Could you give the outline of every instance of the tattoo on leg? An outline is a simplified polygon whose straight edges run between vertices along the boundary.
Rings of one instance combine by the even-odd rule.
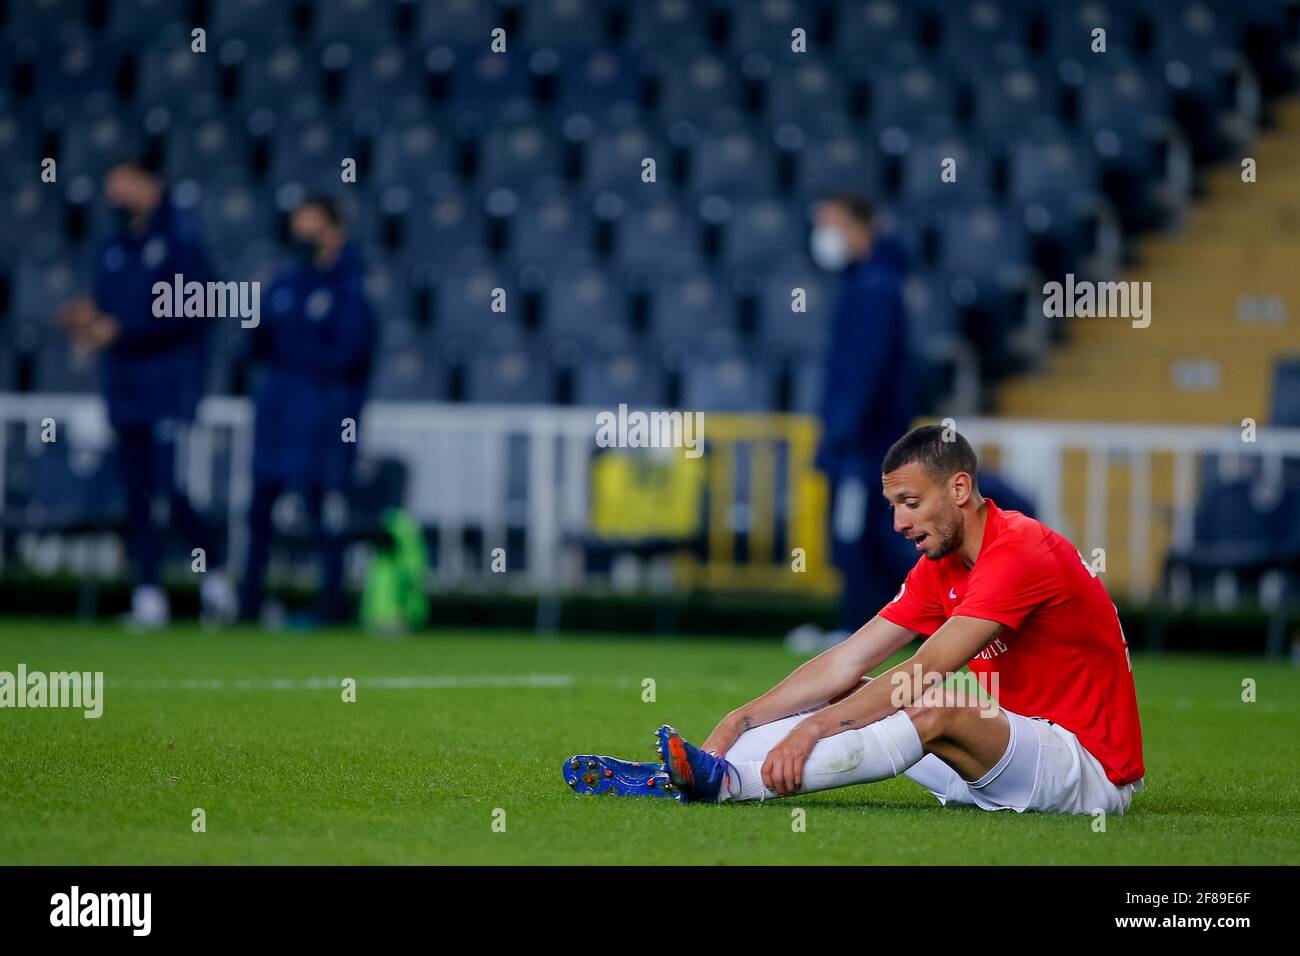
[[[742,723],[745,730],[751,729],[753,725],[753,718],[747,715],[742,717]]]
[[[853,725],[857,722],[853,719],[846,719],[841,721],[839,726],[844,727]]]

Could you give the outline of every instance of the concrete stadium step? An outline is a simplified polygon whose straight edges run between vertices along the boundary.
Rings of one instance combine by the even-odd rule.
[[[1150,282],[1150,326],[1135,329],[1128,318],[1069,318],[1069,339],[1036,371],[1005,382],[998,391],[998,412],[1016,417],[1199,424],[1238,424],[1247,417],[1266,424],[1273,371],[1279,356],[1300,354],[1300,121],[1300,97],[1291,97],[1276,108],[1277,123],[1244,152],[1257,162],[1256,182],[1242,183],[1240,159],[1230,160],[1205,175],[1205,193],[1179,232],[1148,237],[1139,244],[1139,264],[1118,279],[1127,282]]]

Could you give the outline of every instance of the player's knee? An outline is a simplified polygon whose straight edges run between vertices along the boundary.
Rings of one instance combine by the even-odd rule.
[[[944,692],[941,700],[921,702],[905,709],[924,744],[950,737],[957,723],[963,715],[960,709],[960,700],[955,692],[950,689]]]
[[[938,706],[916,705],[906,708],[906,712],[911,720],[923,745],[928,745],[933,742],[945,738],[948,729],[947,724],[948,716],[945,708]]]

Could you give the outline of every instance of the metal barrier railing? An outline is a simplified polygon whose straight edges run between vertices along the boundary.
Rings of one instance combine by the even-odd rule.
[[[838,576],[830,565],[826,516],[828,495],[825,478],[812,467],[820,426],[813,417],[794,415],[711,415],[706,416],[709,468],[705,562],[686,571],[688,579],[702,587],[832,593],[838,586]],[[744,555],[738,554],[740,542],[745,543]],[[778,553],[778,538],[784,547]],[[743,453],[745,468],[739,465]]]
[[[1259,460],[1263,471],[1283,481],[1283,461],[1300,461],[1300,429],[1068,422],[999,419],[958,420],[957,428],[978,450],[981,460],[992,464],[1036,501],[1040,519],[1067,536],[1090,560],[1100,548],[1109,592],[1142,604],[1154,595],[1170,548],[1191,548],[1198,493],[1198,459],[1207,455]]]
[[[488,561],[476,566],[462,539],[467,528],[479,531],[484,555],[506,545],[512,531],[523,530],[524,561],[509,558],[503,584],[542,591],[582,587],[588,578],[573,544],[591,532],[591,466],[596,449],[597,409],[372,402],[366,408],[360,430],[362,451],[403,459],[410,473],[406,507],[421,524],[438,531],[437,587],[491,580]],[[1210,453],[1258,458],[1268,466],[1300,458],[1300,431],[1260,427],[1251,442],[1236,428],[969,419],[955,425],[1005,477],[1036,501],[1041,519],[1068,536],[1086,557],[1105,549],[1106,580],[1112,594],[1143,602],[1154,593],[1168,548],[1190,546],[1197,497],[1197,457]],[[737,415],[706,413],[704,420],[707,503],[702,560],[681,556],[673,562],[679,584],[701,588],[828,593],[838,585],[829,562],[826,482],[811,466],[819,428],[815,419],[792,415]],[[244,399],[212,397],[202,403],[183,472],[199,505],[225,509],[235,561],[242,552],[244,518],[251,492],[252,408]],[[47,418],[58,422],[59,437],[89,447],[106,447],[113,441],[99,398],[90,396],[2,394],[0,423],[23,430],[18,442],[0,442],[0,500],[4,500],[5,454],[30,454]],[[802,549],[803,572],[795,570],[794,548]]]

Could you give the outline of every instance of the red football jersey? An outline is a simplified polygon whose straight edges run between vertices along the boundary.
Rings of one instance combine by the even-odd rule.
[[[1128,650],[1116,610],[1098,576],[1066,538],[1037,521],[1015,511],[1003,511],[987,498],[988,511],[983,541],[974,565],[970,570],[956,551],[936,561],[922,555],[895,598],[879,612],[888,621],[929,636],[953,615],[999,622],[1006,628],[967,664],[987,691],[990,673],[996,673],[995,695],[1003,708],[1024,716],[1046,718],[1071,731],[1104,768],[1110,781],[1118,786],[1144,777],[1141,730]]]

